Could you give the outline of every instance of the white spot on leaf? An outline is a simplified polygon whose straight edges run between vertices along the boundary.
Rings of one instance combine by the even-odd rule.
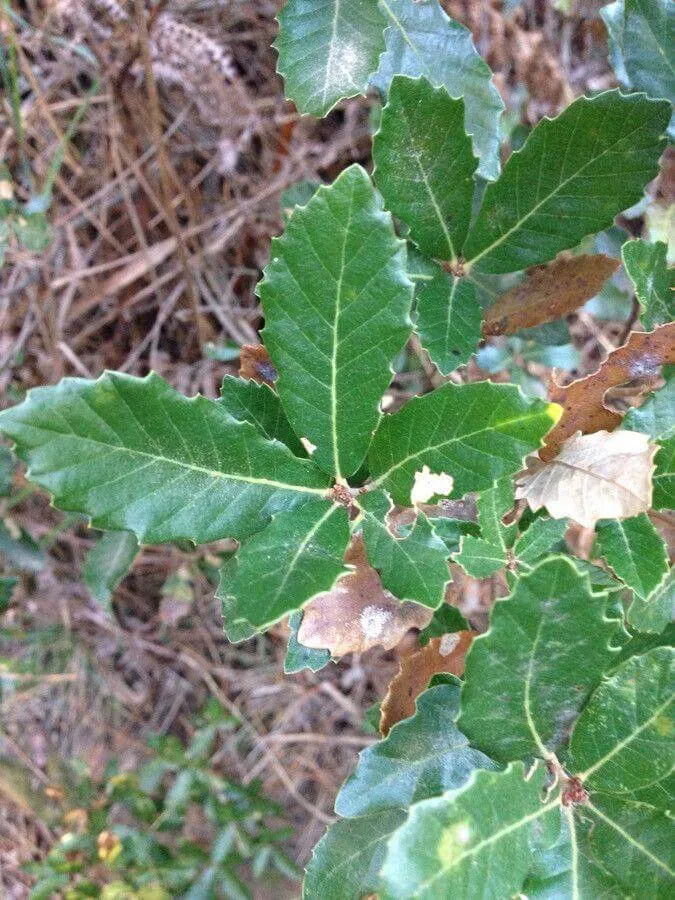
[[[443,472],[438,474],[432,473],[427,465],[424,465],[421,471],[415,472],[415,479],[413,487],[411,491],[411,504],[414,506],[428,502],[435,495],[446,496],[451,493],[454,483],[454,479],[449,475]]]

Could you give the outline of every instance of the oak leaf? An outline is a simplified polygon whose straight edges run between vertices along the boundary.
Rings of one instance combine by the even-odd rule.
[[[298,634],[298,640],[303,646],[318,649],[328,649],[333,657],[339,657],[351,652],[362,652],[379,644],[386,649],[394,648],[411,628],[426,628],[434,612],[414,602],[401,602],[381,585],[379,575],[367,562],[362,537],[355,536],[345,556],[345,562],[354,567],[354,571],[340,578],[332,589],[313,598],[304,609],[302,621]]]
[[[465,658],[475,634],[470,631],[458,631],[430,640],[428,644],[416,652],[402,658],[399,672],[391,682],[381,707],[380,732],[384,738],[396,723],[414,714],[417,698],[427,687],[431,678],[436,674],[447,673],[459,676],[463,675]]]
[[[598,293],[604,283],[619,267],[621,261],[602,254],[597,255],[563,256],[549,264],[533,268],[522,283],[511,289],[486,311],[482,331],[484,336],[511,334],[558,319],[572,312]]]
[[[564,387],[553,383],[549,389],[550,400],[563,406],[563,413],[557,424],[546,437],[546,443],[539,453],[540,458],[547,461],[553,458],[564,441],[578,431],[586,434],[603,430],[612,431],[621,422],[621,416],[606,407],[603,401],[606,393],[609,389],[637,378],[650,378],[658,374],[661,365],[675,363],[675,323],[670,323],[656,328],[652,333],[632,332],[626,344],[611,353],[597,371]]]
[[[598,520],[630,518],[648,510],[651,503],[654,457],[658,447],[643,433],[622,430],[611,433],[603,430],[588,435],[576,434],[564,442],[556,458],[545,463],[535,457],[528,459],[528,471],[517,480],[516,499],[526,499],[533,512],[545,507],[552,517],[558,519],[568,517],[583,526],[593,528]]]

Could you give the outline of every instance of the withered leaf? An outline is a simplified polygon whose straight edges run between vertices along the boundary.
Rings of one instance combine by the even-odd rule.
[[[611,353],[597,371],[564,387],[552,383],[549,392],[550,400],[563,406],[563,413],[557,424],[545,438],[547,444],[538,452],[541,459],[548,461],[554,457],[562,443],[577,431],[587,434],[604,430],[611,431],[621,422],[621,416],[606,407],[603,401],[606,393],[609,389],[638,378],[651,378],[657,374],[661,365],[675,363],[675,323],[670,323],[656,328],[652,333],[632,332],[626,344]]]
[[[575,434],[564,443],[555,459],[545,463],[535,457],[528,459],[528,472],[518,479],[516,493],[517,499],[525,499],[534,512],[544,506],[553,518],[568,518],[585,527],[593,528],[599,519],[622,519],[632,517],[648,510],[651,503],[654,457],[658,447],[643,433],[621,430],[611,433],[603,430],[587,435]]]
[[[339,657],[351,652],[362,652],[379,644],[388,650],[397,645],[410,628],[426,628],[434,612],[416,603],[400,601],[382,587],[378,573],[367,563],[362,536],[355,536],[345,556],[345,562],[354,567],[354,571],[340,578],[332,589],[313,598],[304,609],[302,621],[298,634],[298,641],[307,648],[328,649],[333,657]]]
[[[474,636],[472,631],[460,631],[429,640],[428,644],[418,651],[402,658],[399,672],[390,684],[381,707],[380,730],[382,736],[386,736],[394,724],[414,714],[416,699],[427,687],[431,678],[438,673],[449,673],[459,676],[463,675],[465,658]]]
[[[562,256],[551,263],[531,269],[523,282],[510,290],[486,311],[482,331],[484,336],[510,334],[555,320],[572,312],[598,293],[604,283],[619,267],[621,261],[602,254],[595,255]]]
[[[239,373],[240,377],[253,380],[273,387],[278,377],[277,371],[264,345],[260,344],[250,344],[241,346]]]

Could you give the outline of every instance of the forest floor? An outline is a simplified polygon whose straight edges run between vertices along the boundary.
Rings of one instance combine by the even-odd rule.
[[[0,95],[0,159],[21,175],[16,189],[26,201],[54,174],[50,246],[40,254],[12,248],[0,273],[0,404],[15,403],[29,388],[68,376],[95,377],[106,368],[142,375],[153,369],[184,393],[216,397],[223,374],[237,371],[237,348],[256,341],[261,319],[254,288],[268,257],[271,237],[281,231],[280,192],[301,180],[330,181],[351,161],[370,166],[372,98],[346,101],[322,121],[300,116],[284,99],[273,50],[278,4],[269,0],[170,0],[149,16],[152,46],[143,48],[136,26],[137,0],[9,0],[0,11],[0,38],[13,46],[20,87],[18,128],[12,97]],[[82,758],[99,777],[112,755],[131,768],[144,756],[144,736],[151,731],[190,737],[195,713],[213,696],[243,724],[223,737],[215,764],[244,783],[259,777],[295,827],[289,851],[301,866],[332,817],[333,798],[361,749],[374,739],[363,727],[365,711],[383,696],[410,642],[394,650],[353,654],[319,672],[284,676],[282,666],[288,632],[285,625],[236,647],[225,640],[207,564],[219,548],[146,547],[115,594],[112,616],[95,603],[82,582],[82,564],[95,536],[82,519],[57,513],[41,493],[30,493],[17,473],[12,501],[0,503],[0,517],[10,529],[24,529],[39,546],[9,610],[0,619],[0,693],[4,667],[31,673],[24,683],[6,680],[0,715],[0,896],[26,897],[28,880],[20,864],[44,854],[59,833],[49,799],[62,759]],[[443,5],[472,29],[476,45],[493,70],[512,121],[530,125],[566,106],[576,95],[615,86],[597,2],[454,0]],[[581,313],[569,320],[587,372],[619,341],[624,325]],[[54,173],[54,157],[75,116],[81,117]],[[150,51],[158,94],[148,89],[143,49]],[[489,584],[477,600],[486,606],[493,599]],[[198,37],[204,34],[222,49],[218,54]]]

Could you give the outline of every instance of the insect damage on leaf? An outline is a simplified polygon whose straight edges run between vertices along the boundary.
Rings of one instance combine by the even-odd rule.
[[[368,565],[362,537],[354,536],[345,557],[346,564],[353,567],[354,571],[340,578],[331,590],[318,595],[305,607],[298,637],[300,643],[308,648],[328,649],[333,657],[339,657],[351,652],[361,652],[378,645],[391,650],[411,628],[422,629],[428,625],[433,615],[432,611],[412,602],[402,603],[388,591],[383,589],[377,571]]]
[[[429,465],[424,465],[420,471],[416,471],[414,477],[414,482],[410,497],[410,502],[413,507],[426,503],[436,496],[447,496],[452,492],[454,481],[452,477],[444,472],[436,473],[430,471]]]
[[[426,689],[433,675],[445,673],[461,676],[464,671],[464,661],[474,636],[472,631],[460,631],[429,640],[428,644],[415,653],[402,658],[399,672],[390,684],[381,707],[380,732],[383,736],[387,735],[394,724],[414,714],[417,697]]]
[[[530,270],[525,280],[505,294],[486,311],[482,332],[484,336],[514,334],[520,330],[530,328],[559,319],[572,312],[598,293],[605,282],[619,267],[620,261],[602,254],[595,255],[562,256],[550,264]]]
[[[583,526],[593,528],[598,520],[607,518],[618,519],[630,518],[648,510],[651,503],[654,457],[658,449],[645,434],[623,430],[614,432],[600,431],[587,435],[575,434],[565,442],[556,457],[545,463],[535,457],[528,459],[528,471],[517,480],[516,499],[526,499],[533,512],[545,507],[553,518],[569,518]]]
[[[661,365],[675,363],[675,322],[658,327],[650,333],[632,332],[626,344],[611,353],[596,372],[573,382],[565,387],[552,383],[549,393],[552,401],[562,406],[563,414],[557,424],[546,437],[546,444],[538,454],[545,461],[553,458],[564,441],[578,430],[585,434],[602,430],[612,431],[620,422],[622,416],[606,407],[603,401],[607,390],[634,379],[657,376]]]
[[[240,377],[258,382],[273,387],[278,377],[278,373],[264,345],[260,344],[252,344],[241,346],[239,373]]]

